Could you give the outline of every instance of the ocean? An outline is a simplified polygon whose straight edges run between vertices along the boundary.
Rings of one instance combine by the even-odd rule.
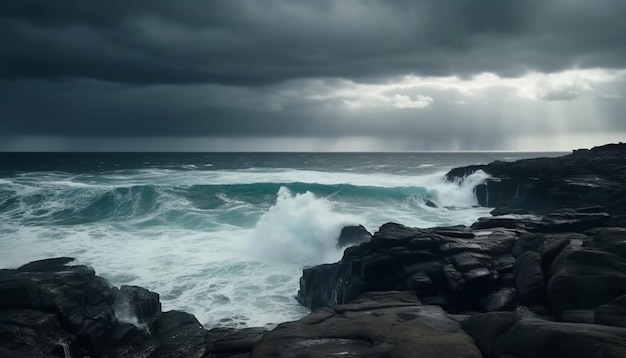
[[[33,260],[61,256],[75,257],[81,263],[92,267],[115,286],[137,285],[159,293],[164,310],[183,310],[194,314],[206,328],[224,326],[237,328],[272,325],[304,316],[309,311],[297,303],[295,297],[303,267],[338,261],[343,253],[334,246],[341,229],[345,225],[363,224],[373,234],[381,224],[391,221],[414,227],[426,227],[472,223],[479,217],[489,215],[490,208],[477,207],[473,189],[488,176],[478,172],[458,183],[445,182],[442,177],[450,168],[499,160],[507,161],[540,156],[557,156],[565,153],[0,153],[0,268],[14,268]]]

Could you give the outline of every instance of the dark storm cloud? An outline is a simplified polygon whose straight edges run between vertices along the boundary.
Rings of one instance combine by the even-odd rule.
[[[626,12],[626,3],[620,0],[581,1],[497,0],[465,1],[364,0],[266,1],[204,1],[196,0],[181,2],[158,0],[84,2],[79,0],[4,0],[0,4],[0,75],[4,79],[46,79],[89,78],[122,83],[145,84],[215,83],[241,85],[262,85],[296,78],[337,77],[371,81],[391,75],[414,73],[422,75],[467,75],[487,71],[508,75],[520,74],[529,69],[553,71],[574,66],[624,67],[626,53],[621,35],[626,32],[623,16]]]
[[[81,149],[92,138],[190,138],[194,137],[291,138],[378,137],[381,141],[419,143],[419,149],[444,148],[441,143],[453,142],[461,148],[496,148],[508,140],[502,133],[528,135],[544,131],[544,127],[517,125],[525,118],[505,116],[530,108],[533,121],[543,115],[536,105],[499,101],[503,108],[495,112],[493,102],[485,104],[475,97],[465,106],[469,91],[450,88],[414,88],[373,94],[350,86],[398,83],[406,76],[457,76],[466,80],[485,71],[512,78],[532,72],[549,73],[575,68],[625,69],[626,0],[436,0],[184,0],[87,1],[83,0],[1,0],[0,5],[0,137],[17,143],[21,137],[82,139]],[[590,88],[585,81],[555,85],[548,84],[534,95],[536,99],[563,102],[578,99]],[[614,98],[624,86],[623,77],[617,89],[606,93],[606,127],[623,132],[623,101]],[[487,95],[498,101],[508,89],[494,87]],[[360,103],[378,105],[359,108]]]

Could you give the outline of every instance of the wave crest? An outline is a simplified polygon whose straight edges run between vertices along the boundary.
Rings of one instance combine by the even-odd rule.
[[[347,225],[357,224],[360,220],[355,216],[341,213],[336,211],[331,201],[324,198],[319,198],[309,191],[301,194],[292,194],[290,190],[283,186],[278,191],[276,203],[264,214],[260,218],[250,236],[249,245],[255,256],[263,260],[296,263],[308,265],[334,261],[340,258],[341,252],[335,247],[337,239],[342,228]]]

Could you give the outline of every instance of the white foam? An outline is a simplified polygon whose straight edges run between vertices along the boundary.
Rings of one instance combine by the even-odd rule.
[[[483,183],[490,176],[481,170],[478,170],[470,175],[461,179],[460,181],[453,182],[442,180],[433,185],[427,186],[435,202],[440,206],[456,208],[469,208],[478,205],[475,193],[476,186]]]
[[[444,172],[420,176],[377,173],[351,173],[329,172],[309,170],[254,168],[253,169],[231,170],[197,171],[189,172],[165,169],[145,169],[124,173],[114,173],[104,174],[103,178],[107,179],[112,186],[126,186],[144,183],[148,180],[155,185],[176,185],[180,186],[205,185],[253,184],[258,183],[311,183],[327,185],[347,184],[361,186],[383,187],[387,188],[421,186],[443,176]]]
[[[360,219],[353,215],[344,214],[335,210],[332,202],[326,199],[316,197],[313,193],[293,194],[285,187],[280,187],[276,204],[269,209],[259,220],[250,237],[246,247],[251,248],[254,256],[262,260],[295,263],[302,265],[316,264],[333,261],[340,258],[341,252],[335,248],[337,238],[343,226],[358,224]]]

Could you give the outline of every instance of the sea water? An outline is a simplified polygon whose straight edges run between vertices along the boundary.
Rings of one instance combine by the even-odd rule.
[[[316,264],[336,262],[343,253],[335,247],[342,226],[361,224],[373,233],[380,225],[391,221],[417,227],[463,224],[469,225],[479,217],[488,215],[490,208],[478,207],[473,189],[489,175],[480,171],[458,182],[446,182],[443,175],[453,167],[502,160],[508,161],[537,156],[556,156],[556,153],[101,153],[0,153],[0,268],[14,268],[33,260],[61,256],[75,257],[78,262],[92,267],[115,286],[137,285],[159,293],[164,310],[181,310],[193,313],[205,327],[227,326],[234,327],[267,326],[299,318],[309,312],[295,301],[302,269]]]

